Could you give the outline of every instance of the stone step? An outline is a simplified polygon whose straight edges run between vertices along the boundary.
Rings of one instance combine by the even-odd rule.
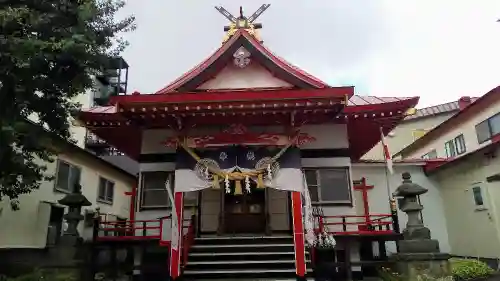
[[[213,237],[207,236],[209,237],[205,237],[195,238],[195,245],[224,245],[247,244],[293,244],[293,236],[229,236]]]
[[[295,254],[294,250],[293,237],[289,235],[273,236],[239,235],[237,236],[207,237],[196,238],[188,256],[188,262],[184,270],[184,277],[188,280],[200,280],[205,279],[216,280],[220,279],[233,280],[286,280],[289,278],[294,278],[296,273],[295,266]],[[310,262],[307,256],[308,264]]]
[[[184,272],[184,276],[186,280],[193,280],[208,279],[212,280],[216,279],[229,280],[275,280],[293,278],[295,277],[295,268],[291,269],[278,269],[256,268],[249,269],[224,269],[202,270],[190,270],[186,269]],[[313,271],[308,270],[309,275]]]

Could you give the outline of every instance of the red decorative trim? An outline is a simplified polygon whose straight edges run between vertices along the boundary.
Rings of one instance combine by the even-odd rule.
[[[175,80],[171,83],[162,89],[156,92],[155,94],[163,94],[168,93],[174,91],[193,78],[200,74],[200,73],[214,62],[237,40],[238,36],[233,36],[224,44],[212,55],[204,61],[199,64],[180,77]]]
[[[201,148],[213,146],[219,146],[239,144],[240,145],[258,145],[281,146],[285,146],[289,144],[290,140],[293,140],[295,145],[299,146],[316,140],[315,138],[306,133],[301,133],[297,131],[294,135],[290,136],[279,134],[271,134],[267,133],[263,134],[257,134],[249,132],[247,128],[241,124],[233,124],[221,133],[213,135],[199,136],[192,136],[185,138],[188,147],[195,148]],[[171,137],[162,143],[168,147],[176,147],[178,138],[176,137]]]
[[[268,49],[263,45],[253,36],[252,36],[246,32],[242,33],[254,47],[273,61],[277,66],[286,71],[292,75],[302,80],[315,87],[320,88],[329,87],[326,83],[315,77],[309,74],[295,66],[293,66],[287,62],[283,59],[275,55]]]
[[[148,104],[156,106],[160,104],[184,104],[210,102],[214,103],[221,102],[242,102],[285,101],[285,100],[292,101],[296,99],[301,99],[312,100],[320,98],[337,98],[339,102],[344,100],[346,95],[350,98],[354,93],[354,87],[335,87],[333,88],[314,89],[302,90],[294,90],[286,89],[255,91],[257,90],[240,91],[222,91],[200,92],[160,94],[148,95],[149,94],[133,95],[125,95],[115,96],[110,98],[110,104],[119,104],[120,108],[127,105],[138,104],[144,105]]]
[[[362,193],[362,197],[364,209],[365,222],[368,224],[370,223],[370,212],[369,207],[368,190],[370,190],[374,188],[374,186],[372,185],[366,185],[366,178],[363,177],[360,184],[353,187],[354,190],[363,192]]]
[[[156,92],[155,94],[163,94],[170,93],[175,91],[199,75],[200,75],[208,68],[222,57],[224,53],[232,49],[231,46],[237,42],[242,37],[247,41],[259,52],[269,59],[278,67],[284,70],[290,74],[311,85],[318,88],[323,88],[328,86],[325,83],[297,68],[292,66],[288,63],[274,55],[257,40],[243,29],[238,29],[235,34],[214,53],[204,61],[162,89]],[[223,68],[221,66],[216,73],[209,73],[211,74],[203,79],[206,80],[212,77]]]
[[[178,221],[178,228],[176,231],[179,233],[178,238],[179,236],[178,249],[171,248],[170,263],[170,275],[173,280],[177,279],[180,275],[180,271],[181,255],[183,238],[183,192],[175,192],[175,204]]]
[[[213,105],[209,111],[210,102],[183,104],[184,110],[187,105],[190,111],[181,111],[179,104],[160,104],[168,95],[137,95],[123,97],[127,112],[103,113],[95,113],[85,112],[80,115],[80,119],[98,136],[132,158],[137,159],[141,144],[141,129],[134,124],[138,123],[147,125],[142,128],[176,128],[179,121],[186,127],[194,126],[199,127],[232,123],[239,123],[251,126],[288,125],[293,119],[295,124],[321,124],[334,123],[347,124],[350,151],[352,160],[357,160],[380,141],[380,126],[385,134],[392,130],[404,117],[404,112],[418,102],[418,98],[413,98],[391,102],[377,103],[365,105],[352,105],[344,107],[340,104],[328,105],[322,108],[316,104],[321,100],[314,100],[309,108],[306,104],[308,100],[304,98],[301,109],[292,108],[290,104],[295,104],[297,100],[266,100],[259,103],[269,105],[264,108],[252,107],[253,100],[247,100],[238,104],[248,106],[243,109],[227,101],[220,103],[223,110],[215,109]],[[278,91],[269,91],[255,92],[272,98],[275,92],[303,94],[312,91],[302,90],[282,90]],[[185,96],[195,97],[209,93],[194,93]],[[340,96],[330,99],[334,102],[341,100]],[[214,92],[222,98],[225,92]],[[335,89],[320,89],[318,93]],[[228,92],[235,95],[240,92]],[[135,112],[131,112],[131,108],[135,108]],[[274,109],[274,104],[280,105]],[[343,107],[343,112],[338,113]],[[172,96],[178,96],[175,92]],[[176,105],[179,111],[175,111]],[[199,112],[196,106],[200,106]]]
[[[301,193],[296,191],[292,191],[291,193],[292,209],[293,231],[295,254],[296,273],[298,277],[304,277],[306,272],[305,255],[305,243],[304,230],[302,216],[302,204]]]

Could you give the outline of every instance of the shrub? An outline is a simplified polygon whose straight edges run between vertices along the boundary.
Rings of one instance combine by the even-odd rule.
[[[477,278],[486,277],[492,275],[495,271],[485,263],[479,260],[475,259],[454,259],[449,260],[451,261],[452,273],[456,280],[467,280]]]
[[[402,276],[400,275],[396,272],[390,270],[390,269],[382,267],[378,272],[379,272],[379,278],[380,276],[383,281],[399,281],[403,280]],[[433,277],[427,274],[423,273],[418,275],[416,280],[414,281],[455,281],[455,280],[452,276],[444,277]]]

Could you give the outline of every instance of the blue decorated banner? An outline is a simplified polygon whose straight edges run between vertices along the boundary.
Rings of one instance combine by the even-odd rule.
[[[265,169],[264,183],[268,187],[284,190],[298,191],[302,191],[303,187],[302,181],[300,150],[296,147],[290,147],[274,161],[269,165],[270,159],[274,157],[280,152],[279,148],[233,146],[227,146],[222,148],[212,149],[208,149],[201,151],[194,151],[200,159],[198,162],[188,151],[182,148],[177,150],[177,158],[175,176],[175,191],[180,192],[195,191],[211,187],[213,183],[213,176],[206,167],[209,167],[229,173],[237,171],[246,172],[259,169]],[[258,178],[251,178],[255,182]]]

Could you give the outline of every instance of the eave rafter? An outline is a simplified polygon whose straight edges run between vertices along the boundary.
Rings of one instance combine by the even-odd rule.
[[[345,113],[341,112],[343,107],[339,105],[327,108],[304,108],[301,110],[284,110],[279,108],[267,110],[224,110],[208,112],[167,112],[159,110],[150,110],[128,111],[115,115],[116,119],[108,118],[104,119],[98,118],[84,119],[86,126],[96,127],[134,126],[137,122],[147,124],[154,127],[169,126],[179,129],[198,124],[214,124],[218,123],[223,124],[232,123],[233,118],[249,119],[247,123],[251,123],[253,118],[260,118],[263,120],[255,119],[256,123],[285,124],[292,124],[292,126],[303,123],[319,123],[323,122],[338,123],[346,123],[354,121],[374,121],[382,125],[388,122],[397,122],[405,116],[405,111],[401,110],[393,110],[377,111],[366,113]]]

